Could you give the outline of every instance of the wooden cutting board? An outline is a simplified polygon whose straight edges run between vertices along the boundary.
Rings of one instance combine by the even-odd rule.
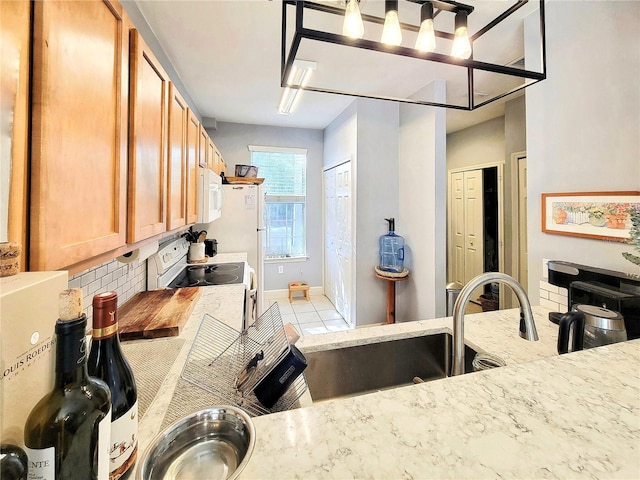
[[[147,291],[138,293],[118,310],[118,316],[119,332],[121,340],[127,340],[178,336],[182,328],[188,320],[195,305],[201,294],[201,288],[182,288],[151,291]]]

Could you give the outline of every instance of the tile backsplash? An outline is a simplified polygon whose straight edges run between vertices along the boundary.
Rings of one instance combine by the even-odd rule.
[[[540,304],[541,306],[553,311],[563,312],[563,313],[568,311],[568,290],[565,288],[556,286],[545,281],[540,281]]]
[[[69,277],[69,288],[82,288],[84,310],[90,327],[92,318],[92,301],[95,294],[108,291],[115,291],[118,295],[118,306],[122,305],[137,293],[146,290],[147,275],[146,270],[146,259],[141,262],[137,260],[127,264],[121,263],[115,259]]]

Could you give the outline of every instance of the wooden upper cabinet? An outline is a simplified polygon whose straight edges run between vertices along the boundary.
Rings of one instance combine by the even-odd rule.
[[[3,120],[2,145],[0,152],[1,163],[9,175],[9,189],[4,183],[0,189],[8,198],[8,205],[3,202],[1,217],[8,220],[5,240],[20,243],[23,247],[23,252],[20,258],[20,271],[27,270],[26,258],[29,250],[27,241],[28,203],[28,169],[29,97],[31,22],[31,4],[26,0],[18,1],[0,1],[0,40],[2,59],[0,63],[2,100],[0,104],[0,116]],[[10,124],[10,128],[3,127]]]
[[[209,137],[207,144],[207,167],[212,170],[215,170],[216,154],[215,156],[216,149],[215,145],[211,139]]]
[[[199,128],[199,167],[208,167],[208,146],[210,142],[210,139],[202,123]]]
[[[130,40],[130,57],[131,62],[130,85],[129,155],[128,216],[127,243],[133,243],[163,233],[166,229],[167,156],[166,147],[168,90],[169,78],[137,30],[132,29]]]
[[[213,164],[214,168],[213,168],[216,173],[219,174],[222,172],[223,162],[222,157],[219,151],[215,145],[214,146],[214,160]]]
[[[186,225],[187,201],[187,180],[188,176],[187,161],[187,130],[188,108],[186,103],[171,81],[169,87],[168,141],[167,222],[167,230],[172,230]]]
[[[193,112],[189,108],[188,113],[186,136],[187,187],[186,192],[187,197],[186,206],[186,224],[197,223],[198,182],[199,148],[200,126],[200,122]]]
[[[126,217],[127,106],[129,27],[121,5],[115,1],[34,1],[31,175],[31,185],[29,265],[31,270],[52,270],[64,268],[125,245]]]

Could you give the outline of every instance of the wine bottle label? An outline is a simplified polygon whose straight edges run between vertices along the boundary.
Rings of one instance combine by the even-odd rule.
[[[92,338],[95,340],[106,338],[110,337],[116,334],[118,330],[118,324],[117,322],[109,326],[102,328],[92,328]]]
[[[110,444],[111,422],[111,407],[106,415],[98,424],[98,456],[98,480],[108,480],[109,476],[109,458]]]
[[[120,417],[111,423],[110,460],[110,480],[116,480],[132,466],[136,459],[137,454],[138,410],[138,402],[136,401],[132,407]]]
[[[26,447],[24,449],[28,458],[28,480],[55,480],[55,448],[53,447],[38,449],[33,449]]]

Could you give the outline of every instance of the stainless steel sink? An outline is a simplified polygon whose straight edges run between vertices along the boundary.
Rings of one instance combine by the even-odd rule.
[[[305,376],[312,399],[316,402],[336,398],[354,396],[395,387],[412,384],[415,376],[427,381],[450,377],[452,357],[452,335],[445,333],[436,334],[308,353],[304,353],[308,363]],[[476,354],[475,350],[465,345],[465,372],[473,372],[471,363]]]

